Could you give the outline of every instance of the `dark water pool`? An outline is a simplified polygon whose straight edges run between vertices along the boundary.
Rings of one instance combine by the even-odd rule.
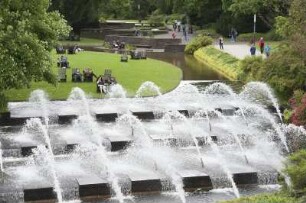
[[[182,69],[183,73],[183,80],[227,80],[226,78],[211,68],[204,64],[200,62],[195,58],[194,57],[189,55],[185,55],[184,53],[149,53],[151,52],[147,53],[148,57],[155,59],[161,60],[172,64]]]
[[[230,189],[216,189],[218,190],[213,190],[209,192],[204,192],[188,193],[186,196],[186,203],[217,203],[221,201],[226,200],[234,199],[235,197],[233,193],[232,193]],[[128,200],[125,202],[130,203],[182,203],[182,202],[178,197],[172,193],[162,193],[164,194],[156,195],[152,195],[134,196],[133,200]],[[268,186],[254,186],[242,188],[239,188],[240,195],[243,196],[248,196],[257,194],[262,193],[269,193],[277,191],[280,187],[277,185],[270,185]],[[114,203],[119,201],[113,200],[107,200],[105,201],[101,201],[98,203]]]

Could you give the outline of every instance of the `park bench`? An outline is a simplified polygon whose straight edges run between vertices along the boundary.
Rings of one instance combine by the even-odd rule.
[[[112,74],[112,70],[110,69],[105,69],[103,77],[104,76],[105,77],[109,77],[110,78]]]
[[[59,54],[66,54],[66,50],[62,47],[64,46],[57,46],[56,49],[56,53]]]
[[[66,68],[58,68],[58,81],[61,82],[67,82]]]
[[[76,51],[77,47],[76,46],[72,46],[68,48],[68,54],[76,54]]]
[[[121,57],[121,62],[128,62],[128,56],[126,52],[122,54]]]
[[[75,68],[73,69],[72,70],[72,82],[82,82],[82,75],[79,69]]]

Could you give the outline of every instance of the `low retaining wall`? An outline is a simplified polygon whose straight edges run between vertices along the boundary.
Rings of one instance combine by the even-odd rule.
[[[186,45],[180,44],[169,44],[171,45],[166,45],[164,51],[167,52],[173,52],[171,53],[180,52],[184,52]]]
[[[146,38],[140,37],[122,36],[113,35],[109,35],[105,37],[105,40],[109,42],[112,42],[117,40],[125,42],[126,44],[130,44],[135,46],[140,45],[147,45],[151,47],[152,48],[160,49],[164,49],[167,45],[177,45],[182,43],[181,39],[177,39],[161,38]]]
[[[80,35],[81,37],[85,38],[104,39],[108,35],[130,36],[135,36],[135,29],[121,29],[103,28],[101,29],[82,29]],[[161,34],[166,34],[169,32],[166,30],[158,30],[154,31],[148,30],[142,30],[140,31],[144,37],[149,35],[149,32],[153,32],[154,35]]]

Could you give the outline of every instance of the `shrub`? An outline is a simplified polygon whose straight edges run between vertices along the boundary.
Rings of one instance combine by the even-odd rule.
[[[301,125],[305,126],[306,124],[306,95],[302,90],[298,90],[296,91],[295,91],[293,96],[289,101],[290,104],[293,111],[291,118],[291,122],[296,125],[300,126]]]
[[[291,155],[288,160],[287,163],[288,164],[285,170],[285,171],[289,176],[291,178],[292,188],[294,191],[298,196],[302,196],[306,194],[306,150],[302,150],[298,152]]]
[[[202,29],[197,31],[198,34],[206,36],[209,36],[213,38],[217,38],[219,35],[216,31],[216,30],[212,28],[208,28],[206,29]]]
[[[163,24],[164,24],[166,18],[165,15],[161,14],[158,9],[157,11],[156,9],[156,11],[152,13],[153,14],[149,16],[148,22],[150,25],[151,26],[159,26]]]
[[[197,50],[202,47],[204,47],[212,44],[213,40],[211,37],[206,36],[202,35],[198,35],[198,36],[194,38],[186,45],[185,49],[185,53],[188,54],[192,54]]]
[[[270,32],[266,33],[256,33],[255,35],[255,39],[256,41],[260,39],[260,37],[262,37],[267,41],[279,41],[284,39],[274,31],[276,30],[271,30]],[[254,33],[241,33],[243,34],[239,34],[239,36],[237,38],[238,41],[244,41],[249,42],[253,41],[254,35]]]
[[[268,83],[279,93],[288,98],[292,94],[294,90],[303,88],[306,83],[306,77],[305,64],[302,58],[299,56],[285,44],[280,47],[278,51],[273,53],[267,60],[263,60],[259,58],[247,58],[241,62],[241,66],[242,72],[239,76],[240,79],[248,81],[249,80],[254,80],[263,81]]]
[[[237,77],[241,80],[246,81],[257,80],[258,76],[257,77],[258,73],[262,67],[264,62],[262,57],[247,57],[241,61],[240,66],[241,72],[239,76]]]

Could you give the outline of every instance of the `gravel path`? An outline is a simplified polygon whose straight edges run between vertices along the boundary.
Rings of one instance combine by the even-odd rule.
[[[250,56],[250,45],[246,44],[238,43],[232,43],[228,44],[224,44],[224,49],[223,51],[232,55],[239,59],[243,59],[247,56]],[[259,50],[257,50],[256,53],[257,57],[259,55],[261,55]],[[219,49],[219,45],[217,44],[216,44],[213,46],[217,49]]]

